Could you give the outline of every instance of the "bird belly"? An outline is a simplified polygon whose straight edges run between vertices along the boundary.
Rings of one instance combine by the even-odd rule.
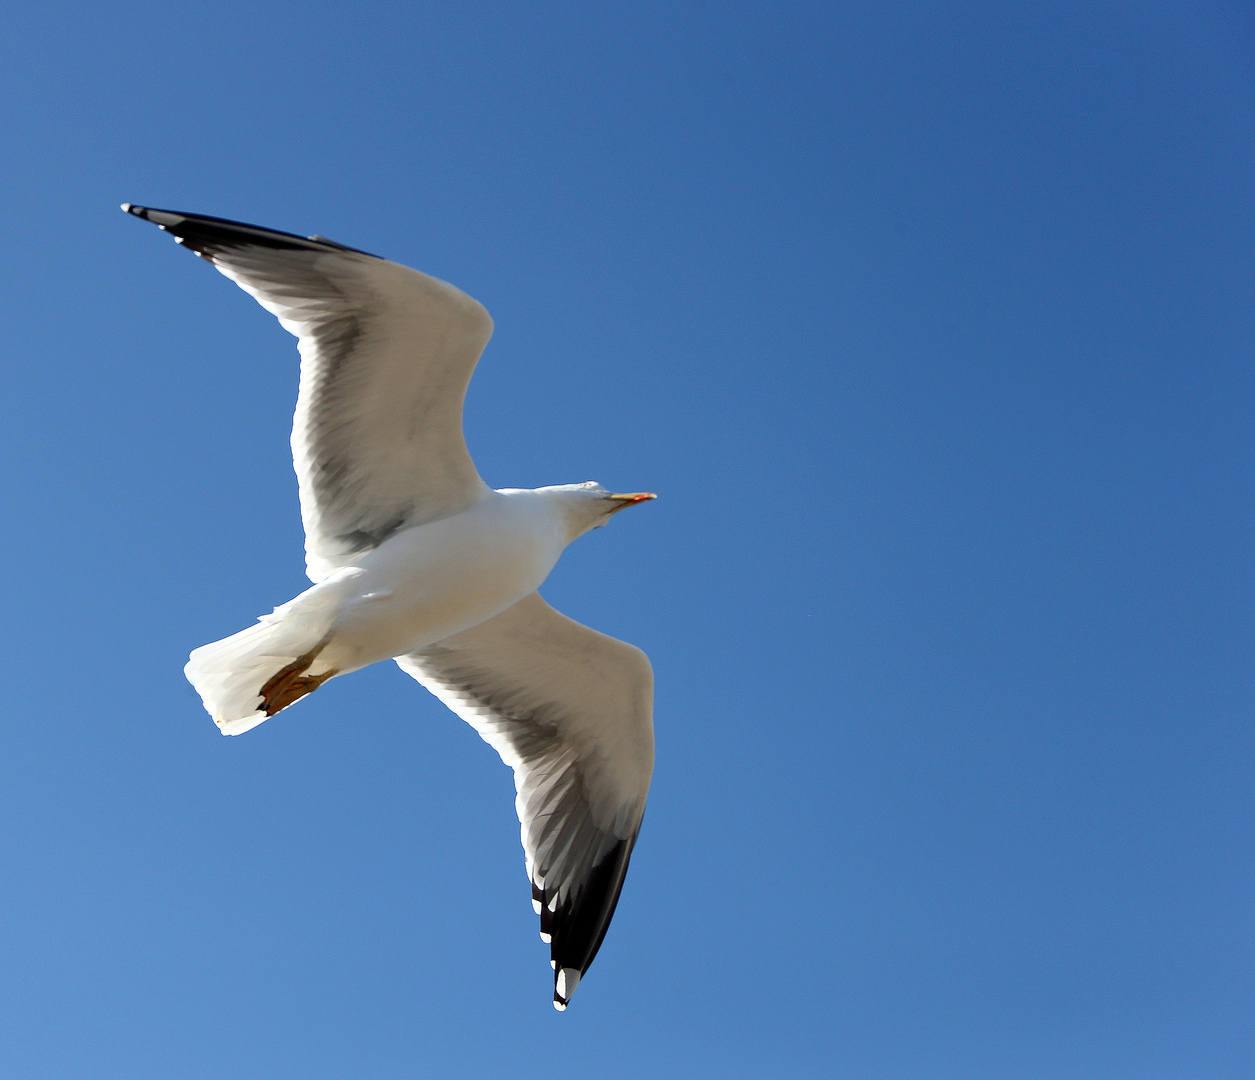
[[[536,589],[552,568],[563,547],[555,530],[509,507],[491,506],[472,510],[399,533],[359,561],[356,574],[332,624],[327,643],[309,674],[331,669],[340,674],[415,650],[490,619]]]

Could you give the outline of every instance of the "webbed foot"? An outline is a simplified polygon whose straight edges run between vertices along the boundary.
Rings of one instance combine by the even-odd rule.
[[[326,645],[325,640],[313,649],[284,667],[263,685],[260,691],[262,711],[270,717],[315,690],[326,681],[338,673],[335,669],[316,675],[304,675]]]

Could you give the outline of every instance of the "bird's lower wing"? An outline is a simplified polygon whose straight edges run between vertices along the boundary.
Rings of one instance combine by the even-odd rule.
[[[468,453],[462,431],[462,404],[473,369],[492,332],[492,321],[480,303],[450,285],[406,267],[317,237],[306,238],[237,222],[128,205],[124,209],[159,225],[249,293],[299,339],[302,377],[291,439],[306,533],[309,574],[316,582],[379,544],[395,531],[465,509],[488,492]]]
[[[514,771],[523,844],[543,939],[549,940],[555,975],[554,1005],[562,1010],[597,952],[614,911],[643,814],[653,764],[652,671],[643,651],[565,618],[534,593],[491,620],[416,653],[397,658],[398,664],[477,730]]]

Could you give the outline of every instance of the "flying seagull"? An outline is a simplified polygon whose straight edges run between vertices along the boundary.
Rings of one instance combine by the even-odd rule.
[[[514,771],[522,839],[542,939],[550,944],[556,1009],[563,1010],[601,945],[616,905],[643,815],[653,764],[652,671],[643,651],[572,621],[549,606],[536,592],[568,543],[625,508],[655,498],[652,493],[614,494],[594,481],[532,489],[490,489],[478,475],[464,441],[461,417],[467,383],[494,327],[486,309],[459,289],[425,274],[319,236],[304,237],[222,219],[124,204],[122,210],[155,223],[244,289],[299,339],[300,381],[292,436],[311,587],[240,633],[194,650],[185,672],[224,735],[248,731],[332,679],[390,657],[479,733]]]

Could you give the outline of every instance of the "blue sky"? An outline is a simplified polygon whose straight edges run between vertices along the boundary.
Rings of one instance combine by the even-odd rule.
[[[89,5],[53,1],[0,16],[0,258],[6,349],[0,428],[7,507],[0,845],[0,1074],[32,1080],[642,1077],[829,1077],[864,1080],[1225,1080],[1252,1074],[1251,592],[1251,12],[1232,3],[476,3]],[[612,932],[568,1013],[555,1014],[524,876],[508,772],[474,734],[390,664],[330,684],[298,708],[237,739],[220,738],[180,673],[189,649],[237,630],[303,587],[300,528],[287,442],[297,365],[292,340],[242,293],[152,228],[117,211],[122,200],[320,233],[449,279],[487,304],[498,326],[468,398],[467,436],[485,479],[500,487],[595,480],[661,497],[570,548],[544,592],[567,614],[645,647],[657,668],[658,765],[644,830]]]

